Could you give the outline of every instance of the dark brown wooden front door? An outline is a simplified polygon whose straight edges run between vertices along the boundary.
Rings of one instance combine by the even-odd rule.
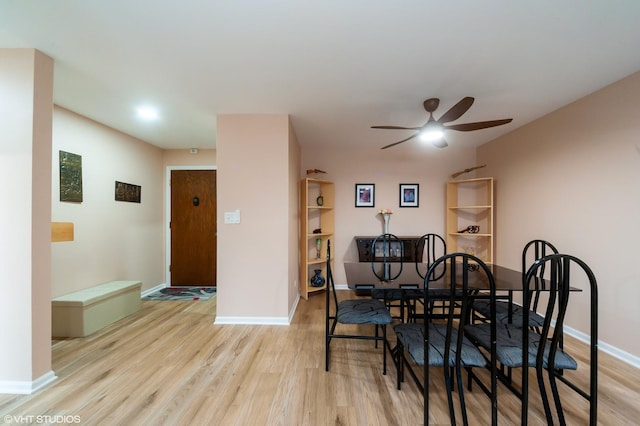
[[[171,170],[171,264],[170,268],[171,276],[171,286],[216,286],[216,170]]]

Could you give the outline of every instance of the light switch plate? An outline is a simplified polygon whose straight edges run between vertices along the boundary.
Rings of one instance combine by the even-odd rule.
[[[224,223],[227,224],[238,224],[241,222],[240,217],[240,212],[241,211],[238,210],[231,212],[225,212],[224,215]]]

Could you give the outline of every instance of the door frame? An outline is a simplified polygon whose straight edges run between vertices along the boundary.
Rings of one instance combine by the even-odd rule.
[[[166,285],[171,287],[171,274],[170,270],[171,260],[171,231],[170,227],[171,213],[171,187],[170,183],[171,179],[171,172],[174,170],[217,170],[217,166],[213,165],[182,165],[178,166],[166,166],[165,187],[165,237],[166,242],[165,251],[165,263]]]

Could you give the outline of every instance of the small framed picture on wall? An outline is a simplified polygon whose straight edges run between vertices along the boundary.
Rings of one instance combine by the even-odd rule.
[[[419,207],[419,184],[400,184],[399,193],[399,207]]]
[[[355,207],[375,207],[375,184],[355,184]]]

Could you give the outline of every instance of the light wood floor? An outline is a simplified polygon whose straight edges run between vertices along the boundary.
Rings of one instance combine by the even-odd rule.
[[[388,376],[381,375],[381,353],[368,341],[338,340],[333,341],[330,373],[324,372],[324,296],[320,295],[300,301],[292,324],[288,326],[251,326],[213,325],[217,299],[196,302],[142,301],[142,311],[88,337],[53,341],[53,368],[59,380],[33,395],[0,395],[0,420],[7,416],[78,416],[84,425],[420,425],[423,417],[421,396],[409,378],[400,392],[396,389],[395,370],[389,360]],[[639,424],[640,419],[640,371],[605,354],[600,354],[599,382],[599,423],[605,425]],[[432,371],[430,424],[450,424],[440,370]],[[471,424],[489,425],[488,398],[477,389],[466,393]],[[587,425],[587,404],[573,392],[563,387],[568,425]],[[519,424],[519,401],[503,387],[499,388],[500,424]],[[545,424],[539,395],[535,393],[531,399],[530,424]],[[573,354],[586,353],[586,346],[570,339],[565,346]],[[575,375],[577,381],[586,383],[587,369],[582,367]]]

